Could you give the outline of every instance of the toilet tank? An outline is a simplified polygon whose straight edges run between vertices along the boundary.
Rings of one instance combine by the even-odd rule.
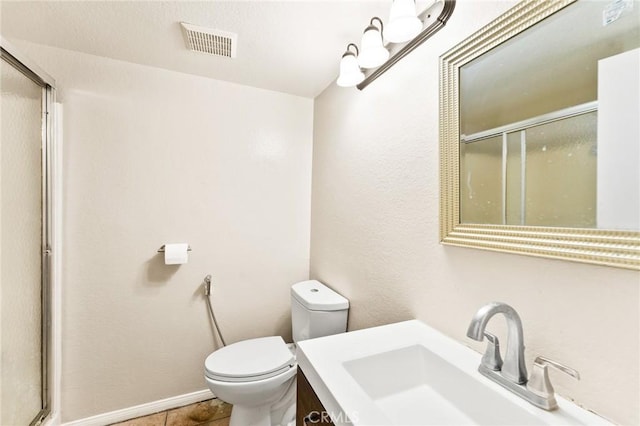
[[[319,337],[346,332],[347,318],[349,306],[348,300],[315,279],[294,284],[291,288],[292,333],[294,342]]]

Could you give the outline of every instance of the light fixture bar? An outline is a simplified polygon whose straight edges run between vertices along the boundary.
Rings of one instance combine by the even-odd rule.
[[[423,21],[425,26],[421,32],[413,39],[403,44],[398,44],[390,43],[387,47],[391,53],[389,59],[378,68],[369,70],[364,70],[365,79],[356,86],[359,90],[363,89],[385,72],[401,59],[412,51],[438,31],[444,26],[453,12],[455,6],[456,0],[444,0],[444,4],[438,17],[434,21],[433,17],[429,18],[429,15],[434,12],[434,7],[438,6],[438,2],[428,8],[418,16]]]

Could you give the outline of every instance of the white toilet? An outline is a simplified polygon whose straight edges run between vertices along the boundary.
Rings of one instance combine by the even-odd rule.
[[[205,379],[210,390],[220,399],[233,405],[230,426],[285,426],[295,424],[295,406],[296,392],[295,377],[297,369],[294,345],[287,345],[280,336],[274,336],[244,340],[219,349],[205,359]],[[346,332],[349,301],[318,281],[312,280],[294,284],[291,289],[292,334],[294,342],[334,334]]]

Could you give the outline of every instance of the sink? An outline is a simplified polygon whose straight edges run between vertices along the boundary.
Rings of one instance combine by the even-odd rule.
[[[420,424],[445,425],[475,424],[498,425],[537,425],[536,417],[520,411],[506,398],[496,392],[487,392],[482,384],[420,344],[407,347],[347,362],[343,364],[347,371],[378,407],[394,424],[415,424],[418,419]]]
[[[417,320],[413,320],[363,330],[299,342],[297,355],[299,366],[305,374],[336,425],[500,425],[609,424],[603,419],[558,396],[559,409],[551,412],[537,408],[484,377],[477,370],[481,355]]]

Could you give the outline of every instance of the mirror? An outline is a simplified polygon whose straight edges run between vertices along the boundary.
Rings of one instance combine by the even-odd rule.
[[[640,44],[640,7],[631,0],[596,1],[576,0],[553,1],[526,0],[441,56],[441,200],[440,217],[442,242],[448,244],[640,269]]]

